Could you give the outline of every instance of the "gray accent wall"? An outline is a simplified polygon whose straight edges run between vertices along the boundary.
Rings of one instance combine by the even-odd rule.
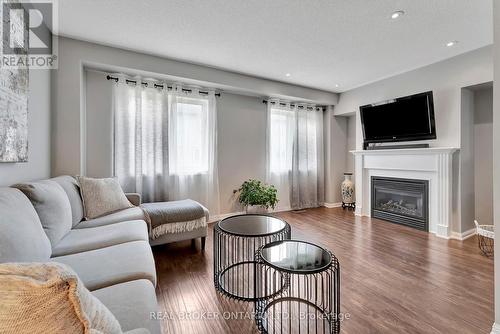
[[[352,146],[354,141],[356,149],[362,149],[363,137],[359,114],[359,106],[426,91],[433,90],[437,140],[424,141],[434,147],[449,147],[464,148],[464,154],[455,153],[453,157],[453,218],[452,231],[462,233],[470,230],[473,226],[475,196],[474,195],[474,169],[468,168],[474,165],[473,147],[474,119],[474,94],[470,92],[463,93],[463,88],[492,81],[493,75],[493,46],[488,46],[455,57],[373,83],[342,93],[339,98],[339,102],[334,108],[336,116],[354,117],[354,122],[348,121],[347,142]],[[350,164],[348,155],[347,166]]]
[[[460,120],[461,88],[493,80],[493,49],[491,45],[452,58],[370,84],[351,90],[340,95],[339,102],[335,107],[335,115],[342,116],[347,116],[359,113],[359,106],[431,90],[434,92],[434,101],[436,122],[437,140],[428,141],[432,147],[460,147]],[[363,141],[361,127],[357,126],[356,147],[361,150]]]
[[[220,195],[220,203],[221,213],[237,212],[242,210],[233,194],[233,190],[238,188],[245,180],[252,178],[266,180],[266,136],[267,108],[260,98],[224,93],[218,101],[218,160]]]
[[[88,176],[95,177],[109,177],[113,175],[113,128],[112,105],[112,81],[108,81],[104,73],[92,71],[85,71],[86,83],[85,118],[87,131],[85,150],[85,164],[84,168]]]
[[[498,83],[500,82],[500,2],[495,0],[493,5],[494,31],[494,76],[493,99],[493,195],[494,203],[500,203],[500,87]],[[500,242],[495,242],[494,250],[497,255],[494,259],[494,280],[495,324],[492,333],[496,333],[500,332],[500,255]],[[494,223],[496,231],[500,231],[500,205],[494,205]]]
[[[460,164],[460,206],[461,233],[475,228],[474,222],[475,218],[482,224],[492,224],[493,218],[493,133],[492,129],[493,107],[493,91],[491,82],[472,86],[462,89],[460,144],[459,160]]]
[[[474,92],[474,124],[473,128],[474,144],[474,168],[475,218],[482,224],[493,224],[493,87],[478,90]]]
[[[0,163],[0,186],[4,186],[19,182],[41,179],[46,178],[50,176],[50,155],[51,151],[50,134],[51,111],[50,70],[31,69],[29,73],[28,119],[28,162],[24,163]]]
[[[84,68],[91,68],[140,75],[174,81],[181,81],[185,83],[217,88],[227,91],[256,96],[272,96],[294,100],[309,101],[321,104],[331,105],[337,103],[338,95],[333,93],[250,76],[203,66],[125,50],[62,37],[59,40],[59,69],[53,72],[52,86],[54,93],[53,107],[54,117],[52,137],[53,148],[52,161],[52,175],[71,174],[85,174],[86,158],[86,136],[91,133],[85,130],[86,106],[85,91],[87,87]]]
[[[346,162],[347,160],[346,167],[346,171],[353,173],[352,178],[354,182],[354,176],[355,162],[354,155],[350,151],[356,150],[356,133],[357,117],[355,115],[347,117],[347,143]]]
[[[217,98],[218,120],[218,160],[221,213],[237,212],[242,210],[239,206],[233,193],[244,181],[250,178],[265,180],[266,172],[266,106],[260,98],[228,93],[223,93],[221,98]],[[113,175],[113,137],[112,108],[112,81],[107,81],[105,73],[93,71],[86,71],[86,125],[87,133],[92,135],[86,136],[86,172],[88,176],[97,177],[108,177]]]
[[[475,203],[474,180],[474,169],[475,165],[474,156],[474,91],[464,88],[461,93],[461,108],[460,131],[458,131],[460,135],[459,170],[459,192],[458,219],[461,226],[455,227],[455,231],[464,232],[475,226],[473,222],[475,215],[474,205]]]
[[[332,205],[338,205],[341,201],[341,197],[340,186],[343,180],[343,174],[346,168],[347,122],[346,117],[338,117],[334,115],[333,107],[329,107],[327,111],[324,114],[324,129],[325,173],[325,203]]]

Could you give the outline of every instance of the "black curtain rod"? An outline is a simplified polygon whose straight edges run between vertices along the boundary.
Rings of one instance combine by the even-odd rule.
[[[305,107],[301,105],[298,105],[297,107],[300,109],[306,108],[308,110],[314,110],[314,109],[318,110],[322,109],[322,110],[326,107]],[[266,100],[263,100],[264,105],[268,103],[275,104],[277,103],[273,101],[270,102]],[[279,103],[280,106],[285,106],[288,104],[284,103]],[[291,107],[295,107],[296,105],[294,104],[290,104]]]
[[[106,76],[107,80],[113,80],[116,82],[120,81],[118,77],[113,77],[109,75]],[[135,80],[124,79],[127,84],[136,84],[139,83]],[[155,88],[165,89],[164,85],[156,84],[155,82],[154,87]],[[146,87],[148,87],[150,83],[145,82],[141,82],[140,84]],[[182,89],[183,92],[191,93],[193,91],[190,89]],[[210,93],[206,91],[199,91],[199,94],[206,95]],[[174,88],[171,86],[167,86],[166,85],[167,89],[171,90]],[[219,93],[215,93],[216,98],[221,96],[221,94]]]

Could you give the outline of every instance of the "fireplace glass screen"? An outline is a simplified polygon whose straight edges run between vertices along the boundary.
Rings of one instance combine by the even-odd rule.
[[[428,180],[397,179],[393,178],[372,177],[372,217],[381,219],[423,230],[428,230]]]

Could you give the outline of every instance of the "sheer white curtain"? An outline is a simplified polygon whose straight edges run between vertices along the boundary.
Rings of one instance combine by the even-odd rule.
[[[175,86],[172,91],[156,88],[151,84],[147,86],[126,84],[121,80],[113,86],[114,133],[114,171],[125,191],[140,193],[145,202],[165,201],[190,198],[203,204],[214,214],[219,214],[219,192],[216,150],[217,144],[216,118],[217,112],[214,91],[203,95],[193,88],[191,93],[182,92],[182,86]]]
[[[167,128],[168,122],[166,110],[167,104],[167,96],[163,91],[119,82],[113,86],[114,143],[114,173],[125,191],[130,192],[137,192],[142,195],[144,201],[153,201],[159,199],[167,198],[168,170],[168,159],[164,144],[167,142]]]
[[[270,100],[268,104],[267,141],[267,182],[275,185],[278,191],[279,200],[278,209],[298,209],[321,206],[324,202],[324,168],[323,135],[323,111],[310,105],[283,103],[278,100]]]
[[[275,186],[278,192],[278,197],[279,201],[276,208],[278,210],[289,209],[291,206],[290,198],[293,155],[293,144],[296,131],[295,112],[289,105],[281,106],[279,100],[269,100],[267,106],[267,143],[266,147],[267,159],[267,182]]]
[[[215,93],[211,92],[206,96],[202,96],[194,90],[190,97],[183,94],[169,94],[169,139],[168,144],[170,168],[170,175],[168,191],[169,199],[177,199],[190,198],[203,204],[214,214],[218,214],[220,210],[219,205],[219,192],[217,158],[217,114]]]

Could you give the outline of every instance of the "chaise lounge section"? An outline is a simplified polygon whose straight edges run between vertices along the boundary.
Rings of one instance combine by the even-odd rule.
[[[151,316],[151,312],[157,312],[158,308],[155,291],[156,281],[156,272],[154,260],[149,241],[148,228],[141,209],[136,207],[131,208],[89,221],[83,221],[83,205],[76,180],[68,175],[47,180],[20,184],[10,187],[0,188],[0,263],[23,262],[58,262],[68,265],[76,272],[86,287],[114,314],[124,331],[143,328],[154,334],[161,333],[160,323]]]

